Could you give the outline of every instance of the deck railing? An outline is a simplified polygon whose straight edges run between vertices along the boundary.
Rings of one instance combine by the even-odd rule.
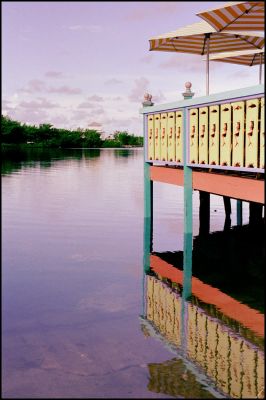
[[[253,172],[264,172],[265,164],[264,85],[255,86],[172,103],[143,107],[141,112],[144,116],[144,137],[145,161],[154,164],[198,167]]]

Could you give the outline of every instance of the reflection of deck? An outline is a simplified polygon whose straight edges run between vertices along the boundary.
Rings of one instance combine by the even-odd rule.
[[[146,283],[146,318],[160,335],[162,340],[178,349],[182,348],[188,359],[203,369],[205,373],[217,386],[223,393],[239,398],[253,398],[262,397],[261,393],[264,387],[264,358],[263,351],[230,328],[217,318],[213,318],[198,306],[188,302],[183,303],[179,294],[165,283],[153,276],[147,276]],[[195,278],[192,285],[194,294],[196,293],[205,301],[210,301],[220,306],[230,314],[233,307],[238,306],[238,312],[247,312],[248,307],[241,308],[242,305],[215,289],[209,287]],[[182,272],[162,261],[156,256],[151,256],[152,269],[160,275],[178,283],[182,277]],[[160,374],[160,388],[167,388],[168,376],[160,373],[164,369],[160,368],[155,372]],[[187,332],[185,336],[185,343],[181,332]],[[258,328],[262,322],[258,320]],[[181,327],[182,323],[186,326]]]
[[[218,289],[204,283],[196,277],[192,277],[192,294],[205,303],[212,304],[216,306],[221,312],[234,320],[239,322],[260,336],[264,336],[264,315],[244,304],[243,304],[222,292]],[[155,255],[150,255],[150,261],[151,269],[160,276],[182,285],[183,281],[183,272]]]

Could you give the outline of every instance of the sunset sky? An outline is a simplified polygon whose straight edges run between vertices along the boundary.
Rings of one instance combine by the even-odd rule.
[[[95,122],[102,125],[103,130],[108,134],[118,130],[125,130],[136,135],[142,135],[142,118],[139,114],[143,95],[147,91],[153,95],[153,101],[158,104],[182,99],[185,81],[191,81],[195,96],[205,95],[205,62],[201,56],[176,53],[158,52],[149,52],[149,38],[202,20],[195,13],[216,6],[221,6],[224,2],[10,2],[2,1],[2,113],[16,120],[32,124],[51,123],[57,127],[75,128],[80,127],[85,128]],[[259,66],[247,67],[224,63],[212,62],[210,66],[210,93],[218,92],[258,84]]]

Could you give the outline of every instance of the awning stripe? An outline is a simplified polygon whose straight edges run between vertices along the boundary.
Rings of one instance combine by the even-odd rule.
[[[217,9],[208,10],[197,14],[207,22],[218,31],[225,30],[231,30],[238,29],[241,24],[241,29],[250,30],[254,30],[254,26],[250,26],[256,21],[256,30],[264,30],[265,21],[264,10],[264,2],[256,2],[248,1],[246,2],[241,2],[237,4],[228,5]]]

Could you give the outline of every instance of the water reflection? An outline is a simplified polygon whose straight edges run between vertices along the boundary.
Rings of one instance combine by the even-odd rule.
[[[207,398],[202,391],[204,386],[208,386],[208,397],[211,393],[214,397],[229,396],[235,398],[264,398],[264,317],[263,284],[265,253],[263,238],[264,226],[235,226],[227,231],[201,235],[194,238],[193,251],[192,297],[188,302],[182,298],[183,269],[183,252],[149,253],[149,270],[144,277],[144,305],[142,319],[142,329],[144,334],[158,338],[178,357],[161,364],[151,364],[149,369],[150,375],[150,390],[172,395],[181,395],[187,398]],[[216,392],[210,392],[210,387],[215,388]]]
[[[5,175],[28,167],[37,168],[35,167],[46,168],[50,168],[54,166],[54,164],[60,160],[73,160],[80,161],[85,159],[90,160],[99,158],[101,150],[99,149],[57,149],[41,147],[35,147],[15,146],[17,147],[9,146],[3,146],[1,150],[2,162],[2,174]]]

